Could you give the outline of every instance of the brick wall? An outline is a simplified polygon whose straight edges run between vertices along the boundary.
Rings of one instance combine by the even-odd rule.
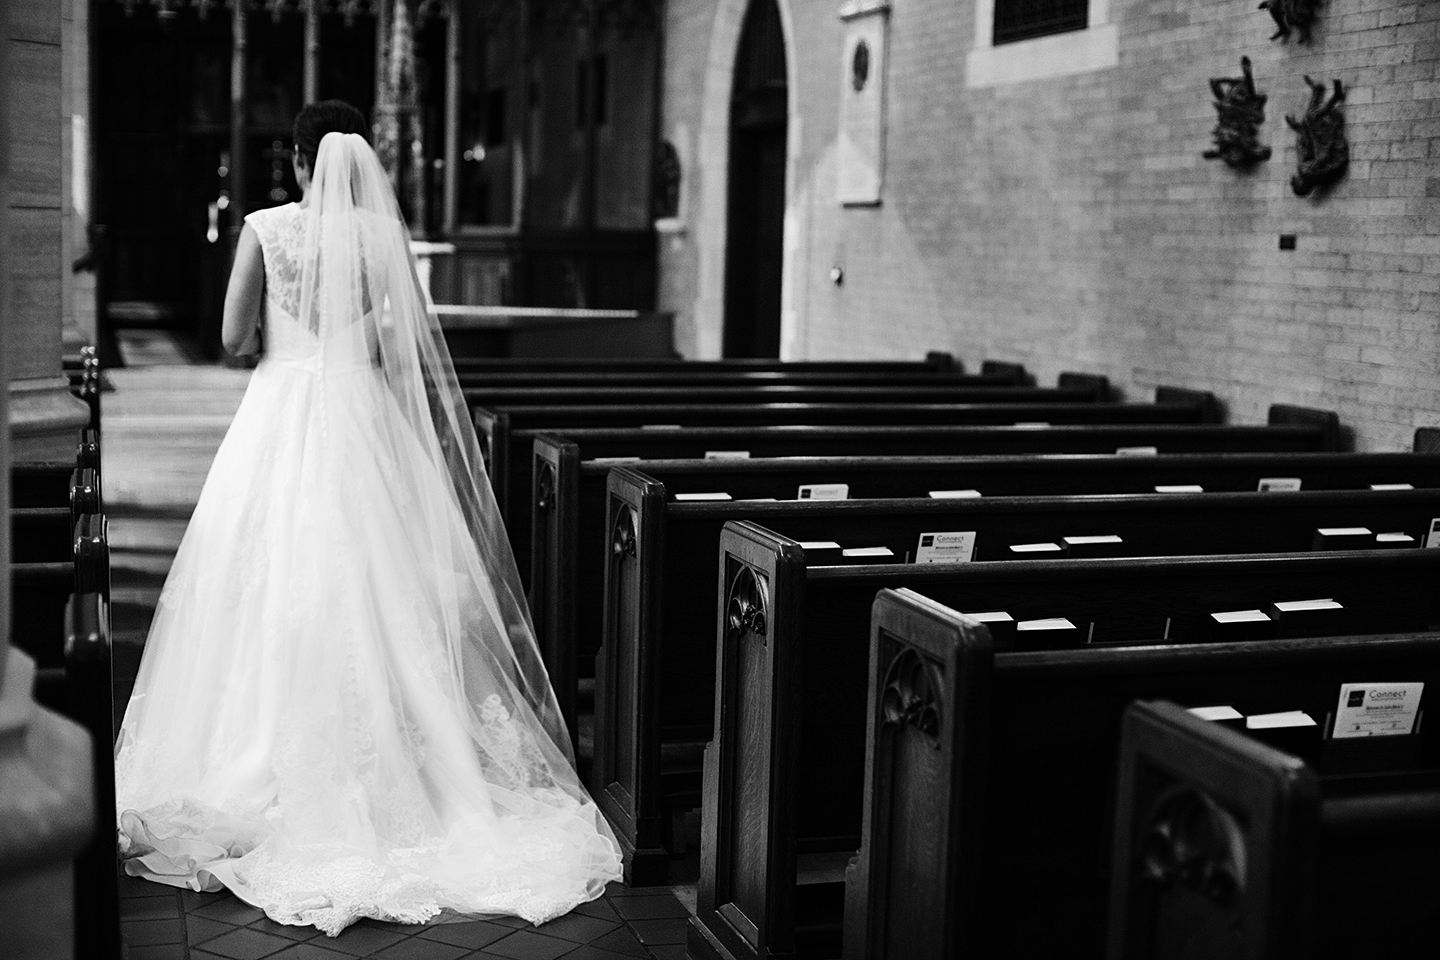
[[[970,90],[964,79],[976,18],[969,0],[894,0],[890,21],[885,184],[880,208],[840,208],[833,197],[842,29],[835,0],[783,0],[791,35],[798,134],[790,192],[789,349],[797,357],[909,355],[944,347],[974,364],[984,357],[1023,361],[1046,383],[1065,368],[1105,373],[1137,400],[1161,383],[1211,389],[1228,405],[1231,422],[1259,422],[1273,401],[1337,408],[1362,449],[1406,449],[1414,426],[1440,422],[1440,4],[1374,0],[1327,0],[1309,45],[1268,40],[1274,24],[1251,0],[1110,0],[1110,19],[1119,29],[1119,67],[1067,77]],[[1351,163],[1347,178],[1330,191],[1300,199],[1289,190],[1297,153],[1283,114],[1302,112],[1309,95],[1301,75],[1344,82]],[[1204,158],[1215,117],[1207,78],[1238,75],[1241,55],[1252,58],[1258,88],[1270,97],[1261,136],[1274,155],[1248,174]],[[686,59],[707,49],[716,12],[741,0],[670,4],[664,127],[696,129],[701,99],[724,94]],[[721,322],[713,303],[700,296],[696,247],[713,225],[696,215],[687,223],[688,236],[662,246],[662,300],[698,342]],[[1279,250],[1279,235],[1295,234],[1296,250]],[[831,283],[831,267],[844,267],[843,286]]]

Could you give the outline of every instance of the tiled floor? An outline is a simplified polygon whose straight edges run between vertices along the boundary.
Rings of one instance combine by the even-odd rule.
[[[229,893],[210,894],[181,891],[135,878],[121,877],[122,936],[128,960],[347,960],[362,958],[381,960],[460,960],[464,958],[510,958],[514,960],[599,960],[631,958],[684,959],[687,909],[668,888],[626,888],[613,884],[602,899],[581,906],[566,916],[538,927],[513,918],[482,919],[446,913],[423,925],[405,925],[362,920],[330,939],[311,927],[293,927],[275,923]]]
[[[612,884],[604,897],[540,928],[512,918],[483,919],[445,914],[424,925],[402,925],[363,920],[330,939],[310,927],[289,927],[273,922],[229,893],[200,894],[121,876],[122,938],[128,960],[449,960],[490,957],[524,960],[631,958],[683,959],[688,904],[694,904],[694,885],[629,889]],[[138,334],[120,344],[131,366],[109,373],[115,390],[102,398],[106,508],[110,521],[117,722],[129,697],[155,603],[208,467],[248,381],[248,372],[215,366],[187,366],[188,350],[168,347],[160,335]],[[694,856],[674,865],[677,876],[693,878],[697,864]]]

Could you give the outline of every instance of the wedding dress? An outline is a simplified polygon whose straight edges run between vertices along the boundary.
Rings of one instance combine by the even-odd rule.
[[[265,259],[265,352],[217,455],[164,587],[116,747],[118,845],[128,874],[197,890],[229,890],[283,924],[312,924],[332,936],[360,917],[421,923],[445,907],[469,913],[511,914],[539,924],[599,895],[620,873],[619,847],[600,813],[578,782],[566,732],[538,655],[531,623],[444,342],[416,281],[406,231],[376,155],[360,136],[330,133],[321,141],[309,201],[250,214]]]

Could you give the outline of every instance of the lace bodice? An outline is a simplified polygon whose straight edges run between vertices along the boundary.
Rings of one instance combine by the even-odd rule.
[[[310,323],[300,319],[302,299],[302,249],[305,239],[307,210],[295,202],[250,213],[244,220],[254,229],[261,246],[265,277],[265,315],[266,353],[270,358],[318,361],[318,354],[324,353],[329,363],[340,366],[370,366],[375,353],[373,325],[357,323],[348,325],[348,329],[330,332],[326,349],[320,352],[317,337],[318,308],[312,309]]]
[[[298,319],[300,299],[301,272],[299,254],[304,233],[305,211],[296,202],[256,211],[246,216],[245,221],[255,232],[260,242],[263,254],[266,288],[266,306],[273,304],[294,319]]]

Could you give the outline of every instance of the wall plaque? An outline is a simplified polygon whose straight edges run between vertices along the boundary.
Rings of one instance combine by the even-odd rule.
[[[843,205],[874,205],[880,202],[883,177],[885,61],[890,0],[850,0],[842,6],[838,16],[845,22],[838,145],[837,199]]]

